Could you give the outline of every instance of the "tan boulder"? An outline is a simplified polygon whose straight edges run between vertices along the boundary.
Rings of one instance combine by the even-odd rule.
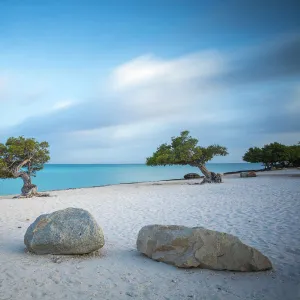
[[[244,244],[236,237],[226,233],[210,230],[200,227],[191,228],[182,226],[178,226],[172,225],[168,226],[158,225],[149,225],[142,228],[139,232],[137,240],[137,249],[144,254],[152,259],[174,265],[178,267],[187,268],[195,267],[218,270],[245,271],[258,271],[271,269],[272,265],[269,259],[257,250]]]

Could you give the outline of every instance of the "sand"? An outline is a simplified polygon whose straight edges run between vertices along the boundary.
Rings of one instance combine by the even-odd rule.
[[[0,197],[0,300],[13,299],[142,299],[236,299],[300,299],[300,178],[292,175],[300,174],[300,170],[282,171],[260,173],[257,178],[240,178],[236,175],[225,176],[223,184],[192,185],[195,181],[181,181],[133,184],[49,192],[53,196],[48,198],[14,199],[7,197]],[[194,226],[202,226],[236,235],[244,242],[255,247],[270,258],[274,266],[272,271],[253,273],[238,273],[197,269],[178,269],[170,265],[153,261],[138,253],[135,246],[138,231],[142,226],[155,223]],[[27,252],[23,243],[23,238],[27,228],[40,214],[52,212],[67,207],[78,207],[90,211],[104,230],[106,244],[98,254],[87,256],[38,256]]]

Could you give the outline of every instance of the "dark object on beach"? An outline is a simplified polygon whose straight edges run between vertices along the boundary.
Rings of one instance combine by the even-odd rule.
[[[251,171],[249,172],[241,172],[240,175],[241,178],[254,177],[256,177],[257,176],[255,172]]]
[[[146,165],[151,166],[181,165],[188,165],[194,167],[198,167],[204,176],[202,183],[218,183],[222,182],[221,174],[217,174],[209,171],[206,167],[206,162],[210,161],[213,157],[218,156],[224,156],[228,154],[226,147],[222,146],[216,144],[205,147],[197,146],[198,140],[189,136],[189,131],[182,131],[178,137],[171,137],[171,144],[161,144],[157,149],[152,155],[146,159]]]
[[[208,183],[220,183],[222,182],[222,178],[220,173],[211,172],[211,178],[204,177],[203,182],[202,180],[201,184]]]
[[[137,249],[142,253],[154,260],[174,265],[183,268],[189,268],[196,267],[217,270],[244,271],[242,272],[270,270],[273,267],[269,259],[256,249],[241,242],[238,237],[225,233],[211,230],[201,227],[196,227],[192,228],[183,226],[169,225],[149,225],[142,228],[139,232],[137,240]]]
[[[264,169],[259,169],[255,170],[246,170],[238,171],[226,172],[222,174],[224,175],[239,174],[239,173],[246,172],[263,172],[267,170]]]
[[[184,179],[197,179],[202,177],[198,174],[196,173],[195,173],[189,173],[185,175],[184,174]]]
[[[24,242],[29,251],[38,254],[86,254],[98,250],[104,246],[104,238],[103,231],[89,212],[85,210],[76,208],[69,208],[57,211],[50,214],[45,214],[38,217],[33,224],[31,224],[27,230],[24,238]]]
[[[32,185],[32,187],[31,192],[25,195],[21,194],[21,195],[14,196],[13,199],[27,198],[34,197],[50,197],[50,194],[48,193],[43,193],[37,192],[37,187],[36,185]]]
[[[248,172],[248,177],[256,177],[257,176],[255,172],[251,171],[252,172]]]

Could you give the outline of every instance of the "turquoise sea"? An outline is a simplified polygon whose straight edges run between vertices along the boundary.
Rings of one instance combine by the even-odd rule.
[[[32,179],[32,183],[37,184],[39,191],[57,190],[62,189],[98,186],[113,184],[150,181],[174,179],[181,179],[186,173],[200,173],[199,169],[187,166],[182,166],[150,167],[143,164],[47,164],[42,171],[38,172],[37,176]],[[207,165],[208,170],[221,173],[235,171],[253,169],[262,169],[261,163],[254,164],[248,163],[212,163]],[[22,186],[22,181],[19,177],[18,179],[8,179],[4,180],[0,179],[0,195],[19,194]]]

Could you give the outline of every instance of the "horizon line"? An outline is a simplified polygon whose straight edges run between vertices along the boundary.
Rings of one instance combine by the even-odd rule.
[[[146,163],[47,163],[44,165],[146,165]],[[248,164],[252,164],[254,163],[246,162],[211,162],[206,163],[209,164],[242,164],[240,163]]]

